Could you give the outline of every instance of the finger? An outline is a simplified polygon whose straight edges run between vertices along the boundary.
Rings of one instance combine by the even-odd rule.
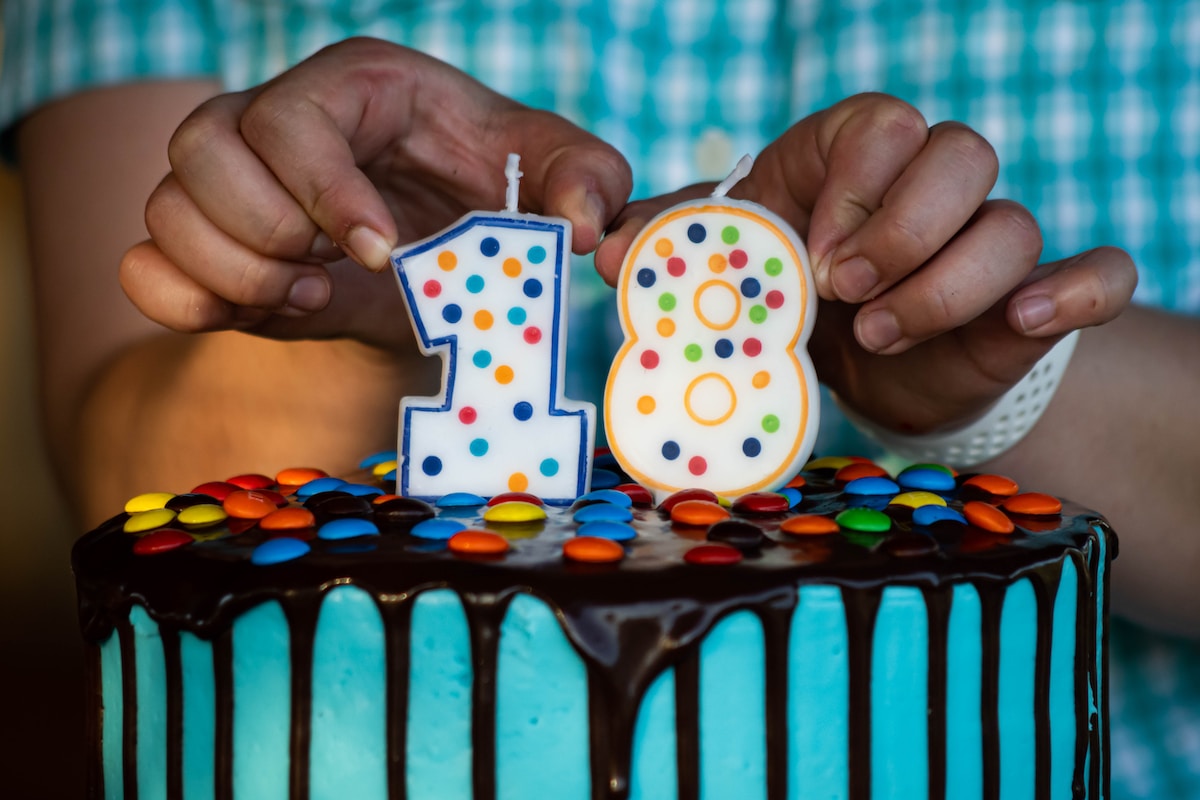
[[[595,265],[602,278],[610,285],[615,286],[623,260],[637,235],[655,216],[670,207],[682,202],[711,194],[712,183],[691,185],[672,193],[630,203],[619,213],[596,251]]]
[[[1032,337],[1053,336],[1077,329],[1102,324],[1115,318],[1129,303],[1137,283],[1136,267],[1128,254],[1116,248],[1107,247],[1088,251],[1068,259],[1043,266],[1010,299],[1007,305],[1007,319],[1013,330]]]
[[[322,309],[328,302],[332,290],[326,269],[316,264],[290,262],[265,256],[247,247],[227,234],[206,217],[170,174],[154,192],[146,214],[147,228],[162,254],[193,282],[233,305],[262,309],[293,316],[300,316]]]
[[[900,353],[919,343],[967,324],[981,315],[1018,286],[1036,266],[1042,243],[1040,232],[1030,213],[1020,205],[1009,201],[986,202],[967,227],[920,270],[859,310],[854,323],[855,336],[866,351],[886,355]]]
[[[966,224],[993,188],[998,172],[998,161],[991,145],[974,131],[957,123],[943,123],[931,128],[928,142],[887,189],[876,210],[839,244],[830,257],[830,283],[838,298],[846,302],[863,302],[897,283],[931,258]],[[841,188],[834,184],[831,191]]]

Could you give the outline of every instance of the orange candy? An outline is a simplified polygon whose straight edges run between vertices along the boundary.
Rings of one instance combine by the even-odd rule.
[[[848,482],[865,477],[889,477],[887,471],[873,463],[854,462],[837,470],[835,475],[835,479],[842,482]]]
[[[315,516],[306,508],[293,506],[274,510],[260,520],[259,526],[265,530],[274,531],[294,530],[306,528],[315,525]]]
[[[837,533],[840,529],[838,523],[834,520],[824,516],[815,514],[802,514],[785,519],[779,527],[784,532],[795,535],[823,535]]]
[[[611,563],[619,561],[625,556],[624,548],[615,541],[599,537],[589,536],[579,536],[566,541],[563,545],[563,555],[569,560],[588,563]]]
[[[325,471],[315,468],[302,468],[298,467],[285,469],[280,472],[276,475],[276,482],[281,486],[301,486],[311,481],[319,478],[328,477],[328,475]]]
[[[806,484],[806,480],[803,475],[798,474],[786,483],[786,488],[803,488]]]
[[[730,517],[730,512],[719,504],[705,500],[685,500],[678,503],[671,508],[670,515],[673,522],[689,525],[710,525]]]
[[[1036,492],[1029,492],[1009,497],[1001,503],[1002,508],[1012,513],[1036,516],[1045,516],[1061,514],[1062,504],[1059,499],[1047,494]]]
[[[1007,497],[1015,495],[1019,490],[1018,484],[1010,478],[993,474],[978,474],[962,482],[964,486],[973,486],[994,495]]]
[[[453,535],[448,542],[449,549],[456,554],[465,555],[500,555],[509,549],[508,541],[503,537],[493,532],[484,530],[465,530]]]
[[[229,516],[244,519],[262,519],[276,510],[278,506],[271,494],[259,491],[241,490],[230,493],[221,505]]]
[[[1003,534],[1009,534],[1014,531],[1015,526],[1011,519],[995,506],[981,501],[969,501],[963,505],[963,514],[971,524],[988,532]]]

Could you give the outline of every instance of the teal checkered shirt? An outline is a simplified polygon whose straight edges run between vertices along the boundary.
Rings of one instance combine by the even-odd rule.
[[[1136,301],[1185,312],[1200,313],[1200,0],[1035,2],[1031,0],[854,0],[820,3],[810,0],[368,0],[317,3],[291,0],[11,0],[2,6],[7,43],[0,80],[0,130],[40,103],[88,87],[146,77],[216,76],[231,90],[259,83],[327,44],[352,35],[369,35],[416,47],[465,69],[497,90],[533,106],[555,110],[617,146],[635,168],[635,196],[651,195],[702,179],[722,178],[740,153],[756,152],[796,120],[858,91],[880,91],[907,99],[932,122],[955,118],[976,128],[996,147],[1002,168],[995,193],[1030,207],[1044,229],[1048,261],[1103,243],[1130,251],[1142,272]],[[1112,635],[1113,798],[1200,799],[1200,645],[1169,640],[1116,621]],[[590,269],[578,269],[573,286],[572,330],[607,330],[609,337],[574,335],[572,363],[606,364],[619,335],[606,310],[609,295]],[[605,369],[577,370],[573,396],[597,399]],[[822,450],[849,448],[841,428],[822,432]]]

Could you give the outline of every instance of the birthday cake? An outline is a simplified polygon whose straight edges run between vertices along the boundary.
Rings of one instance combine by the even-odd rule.
[[[79,542],[73,552],[90,674],[91,795],[98,797],[610,798],[735,797],[1104,797],[1106,772],[1105,633],[1108,569],[1116,541],[1100,517],[992,475],[957,475],[935,466],[915,466],[892,476],[862,459],[818,459],[779,493],[752,493],[725,505],[701,490],[678,493],[658,505],[603,454],[596,473],[616,488],[593,490],[568,507],[548,507],[529,495],[449,496],[434,504],[389,495],[394,464],[374,459],[349,483],[306,469],[209,483],[182,495],[147,495]]]

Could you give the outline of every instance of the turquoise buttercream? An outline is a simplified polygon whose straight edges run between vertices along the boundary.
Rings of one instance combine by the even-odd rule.
[[[924,596],[919,588],[904,586],[892,586],[884,589],[876,618],[872,651],[871,712],[871,797],[875,800],[927,797],[929,780],[928,761],[928,615]]]
[[[1075,697],[1076,676],[1074,670],[1076,659],[1076,629],[1078,609],[1078,576],[1074,561],[1069,557],[1064,559],[1054,607],[1049,708],[1050,717],[1051,785],[1055,787],[1066,787],[1072,784],[1075,765],[1075,747],[1077,732]]]
[[[355,586],[338,586],[327,593],[320,608],[314,640],[310,761],[310,793],[313,798],[344,797],[356,800],[387,800],[387,752],[386,691],[387,669],[383,621],[373,595]]]
[[[977,590],[972,584],[956,584],[953,590],[947,630],[946,741],[946,797],[951,798],[983,798],[983,751],[981,709],[982,687],[982,620],[981,601]]]
[[[700,684],[700,761],[701,800],[728,798],[747,800],[766,797],[765,673],[764,636],[760,619],[751,611],[740,611],[729,615],[714,627],[701,643]]]
[[[437,589],[419,593],[413,601],[410,634],[409,706],[406,756],[408,800],[472,800],[472,751],[471,725],[473,676],[469,630],[459,595],[450,589]]]
[[[677,763],[675,688],[674,670],[669,668],[656,677],[646,691],[640,705],[634,732],[630,800],[660,800],[677,797],[677,769],[664,769],[664,765]]]
[[[147,800],[166,799],[166,675],[163,647],[158,627],[141,605],[132,605],[129,614],[129,621],[133,630],[136,680],[137,740],[137,773],[138,797]]]
[[[114,631],[100,647],[101,688],[103,712],[101,716],[102,746],[102,756],[105,796],[106,800],[121,800],[125,797],[123,775],[123,707],[122,664],[119,637]]]
[[[289,649],[289,629],[285,615],[278,601],[267,601],[242,614],[232,626],[234,712],[233,727],[233,787],[235,797],[251,797],[257,800],[284,800],[288,797],[289,767],[291,667]]]
[[[789,637],[788,721],[792,735],[789,741],[788,797],[797,800],[846,800],[849,790],[848,740],[849,696],[848,642],[845,612],[841,589],[835,586],[805,586],[800,588]]]
[[[1035,795],[1036,773],[1036,733],[1034,705],[1037,623],[1037,601],[1030,579],[1022,578],[1007,589],[1001,615],[1000,628],[999,691],[998,710],[1000,737],[1000,800],[1027,800]]]
[[[528,800],[532,798],[587,799],[590,795],[588,680],[584,664],[567,639],[553,611],[543,601],[522,593],[513,598],[501,625],[497,667],[496,714],[497,800]]]
[[[183,769],[184,797],[188,800],[211,800],[215,794],[215,689],[212,644],[188,632],[180,632],[183,715]]]

